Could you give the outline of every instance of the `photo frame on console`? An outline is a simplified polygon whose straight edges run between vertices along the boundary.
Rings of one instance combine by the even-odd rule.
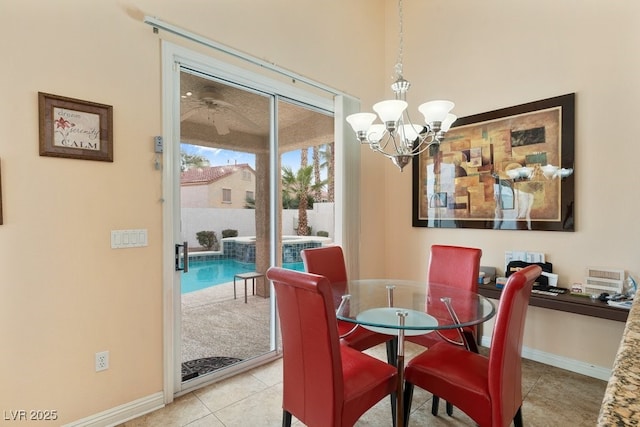
[[[465,117],[458,119],[447,133],[440,145],[431,147],[413,160],[413,227],[574,231],[574,173],[575,93],[564,95]]]

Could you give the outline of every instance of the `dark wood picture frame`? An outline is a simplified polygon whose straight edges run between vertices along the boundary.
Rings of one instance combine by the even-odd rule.
[[[465,117],[457,120],[440,145],[431,147],[413,160],[413,227],[544,230],[549,231],[574,231],[574,173],[564,177],[546,178],[541,168],[548,164],[574,170],[575,93],[564,95]],[[531,173],[528,178],[514,178],[506,172],[515,168],[526,168]],[[441,200],[446,200],[446,206],[442,206]]]
[[[45,156],[113,162],[113,107],[108,105],[38,92],[39,110],[40,155]]]

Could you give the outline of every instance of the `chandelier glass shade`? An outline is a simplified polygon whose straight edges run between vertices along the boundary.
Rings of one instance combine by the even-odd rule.
[[[382,101],[373,105],[373,109],[377,115],[372,113],[358,113],[349,115],[346,119],[356,133],[357,138],[361,143],[369,145],[372,150],[379,153],[392,160],[401,170],[410,162],[412,157],[416,156],[428,149],[432,145],[440,143],[457,117],[451,113],[455,103],[445,100],[436,100],[423,103],[417,108],[424,118],[422,123],[412,123],[407,110],[408,106],[406,95],[410,87],[409,81],[405,80],[402,74],[403,33],[402,6],[402,0],[398,0],[400,37],[398,61],[395,67],[396,78],[391,87],[396,99]],[[381,123],[374,123],[378,117]]]

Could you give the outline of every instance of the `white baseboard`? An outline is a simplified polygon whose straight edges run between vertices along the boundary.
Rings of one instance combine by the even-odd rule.
[[[560,368],[587,376],[603,380],[608,381],[611,375],[611,369],[598,366],[581,361],[533,349],[523,346],[522,353],[522,357],[531,360]],[[482,336],[481,341],[481,345],[489,348],[491,337],[487,336]]]
[[[105,411],[65,425],[64,427],[110,427],[115,426],[153,411],[164,407],[164,396],[161,391],[152,395],[145,397],[136,400]]]

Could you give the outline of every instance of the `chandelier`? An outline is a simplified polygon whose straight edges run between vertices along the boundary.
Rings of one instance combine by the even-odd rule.
[[[395,82],[390,86],[395,95],[395,99],[382,101],[373,105],[373,110],[378,114],[368,113],[358,113],[347,116],[346,119],[355,132],[358,140],[363,144],[368,144],[372,150],[381,154],[390,159],[401,171],[410,161],[412,157],[418,155],[434,145],[438,146],[457,117],[449,112],[454,108],[454,102],[443,100],[436,100],[423,103],[417,108],[424,117],[424,124],[413,124],[407,110],[408,104],[406,100],[406,95],[410,87],[410,82],[404,79],[402,59],[403,51],[403,19],[402,0],[398,0],[399,18],[399,41],[398,60],[395,66]],[[381,123],[373,123],[379,116]]]

